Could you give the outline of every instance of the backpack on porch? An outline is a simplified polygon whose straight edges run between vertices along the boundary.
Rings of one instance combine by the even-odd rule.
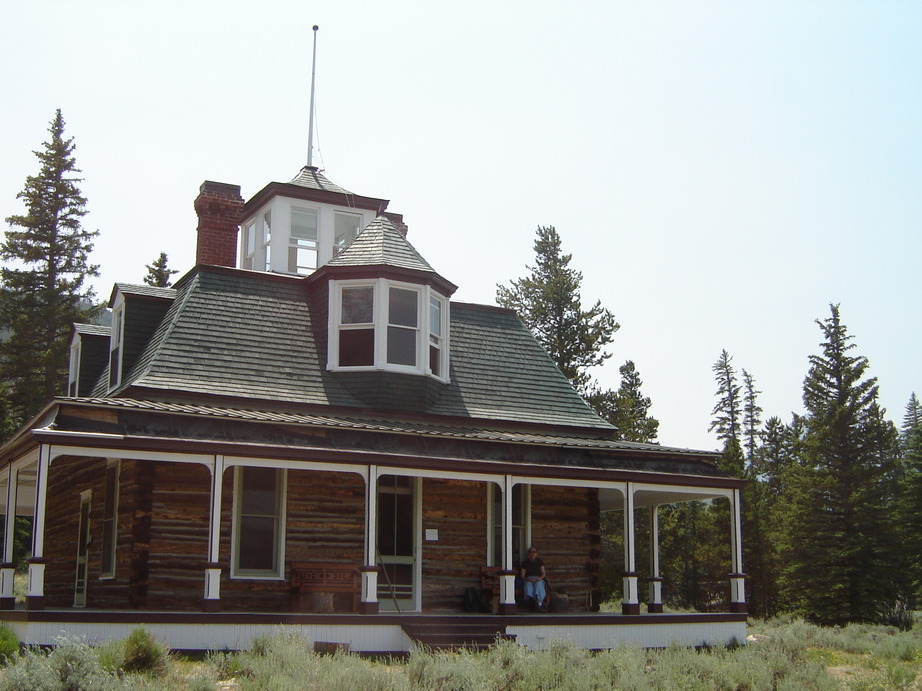
[[[480,613],[489,612],[489,608],[483,602],[479,588],[473,586],[468,588],[464,591],[463,602],[463,610],[466,612],[478,612]]]

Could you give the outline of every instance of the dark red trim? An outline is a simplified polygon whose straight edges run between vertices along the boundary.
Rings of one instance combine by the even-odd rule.
[[[748,604],[745,602],[730,602],[730,611],[733,613],[737,613],[744,614],[748,612]]]
[[[27,610],[32,611],[41,611],[45,609],[45,600],[44,596],[26,596],[26,604]]]
[[[358,567],[358,570],[363,573],[380,573],[381,569],[378,565],[365,565]]]
[[[119,623],[136,624],[151,623],[174,624],[277,624],[324,624],[369,625],[369,616],[353,614],[265,613],[221,612],[217,613],[142,611],[107,611],[82,609],[30,611],[19,609],[0,613],[0,621],[64,623]],[[661,623],[713,623],[746,622],[746,615],[742,613],[718,613],[666,614],[652,618],[644,614],[630,615],[598,613],[576,614],[534,614],[510,616],[481,614],[461,615],[447,615],[411,613],[400,614],[388,612],[376,615],[374,623],[402,625],[421,617],[426,622],[446,625],[475,623],[494,626],[513,625],[544,625],[563,622],[576,625],[627,625]]]
[[[376,601],[374,602],[360,602],[358,611],[362,615],[376,615],[379,613],[380,603]]]
[[[663,603],[648,603],[647,608],[648,613],[653,614],[659,614],[663,612]]]
[[[328,190],[320,190],[291,183],[270,182],[245,203],[241,215],[241,222],[257,211],[274,196],[279,196],[320,203],[325,203],[345,207],[375,211],[378,216],[385,211],[390,200],[374,198]]]
[[[517,614],[517,605],[514,603],[498,603],[498,614],[502,616],[509,616]]]
[[[621,606],[622,615],[640,615],[640,603],[625,603],[623,602]]]
[[[48,559],[41,557],[31,557],[26,560],[29,565],[33,564],[40,565],[49,563]]]
[[[635,571],[625,571],[621,573],[623,577],[631,577],[635,578],[639,577],[639,573]]]
[[[515,576],[519,575],[519,571],[514,569],[512,570],[500,570],[496,573],[501,576]]]
[[[642,482],[671,486],[682,486],[716,488],[739,488],[746,485],[746,481],[732,478],[684,475],[614,469],[600,469],[565,466],[548,466],[525,463],[512,463],[472,461],[462,459],[427,457],[416,457],[400,454],[386,455],[376,452],[366,452],[324,448],[270,446],[259,444],[245,445],[229,442],[204,442],[177,439],[141,438],[95,440],[82,437],[57,434],[46,434],[39,429],[32,432],[37,441],[50,444],[97,448],[103,447],[115,450],[160,451],[183,453],[239,455],[286,460],[299,460],[361,465],[376,464],[422,470],[426,469],[484,474],[485,465],[489,467],[490,474],[505,474],[528,475],[536,478]]]
[[[203,611],[211,613],[218,612],[222,611],[221,600],[219,599],[205,599],[203,602]]]
[[[664,582],[665,579],[661,577],[650,577],[646,579],[648,583]]]
[[[749,578],[748,574],[742,573],[731,573],[727,575],[731,579],[736,578]]]
[[[0,610],[13,610],[15,607],[15,597],[2,597],[0,600]]]

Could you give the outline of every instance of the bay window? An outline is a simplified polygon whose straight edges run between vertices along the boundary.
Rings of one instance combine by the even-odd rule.
[[[333,370],[363,369],[370,370],[376,369],[428,375],[443,381],[447,380],[447,360],[448,300],[428,286],[396,282],[385,279],[374,279],[369,281],[332,281],[330,296],[330,335],[328,367]]]

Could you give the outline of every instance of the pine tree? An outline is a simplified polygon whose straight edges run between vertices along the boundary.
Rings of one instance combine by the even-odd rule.
[[[73,139],[64,139],[64,121],[58,109],[49,129],[51,137],[36,154],[41,164],[39,173],[26,179],[24,190],[16,197],[24,201],[26,212],[6,218],[10,226],[0,250],[0,257],[13,263],[0,269],[0,324],[10,332],[10,338],[0,345],[0,374],[10,387],[10,403],[14,416],[21,421],[29,418],[51,397],[63,391],[66,380],[67,338],[72,323],[91,319],[93,290],[84,286],[85,277],[98,275],[98,267],[89,263],[88,258],[98,231],[85,231],[80,222],[86,212],[86,201],[79,189]]]
[[[144,283],[150,286],[166,288],[170,287],[172,284],[170,277],[179,271],[168,268],[168,258],[166,253],[161,251],[159,256],[152,264],[144,266],[148,270],[148,274],[144,278]]]
[[[711,413],[716,416],[709,427],[709,431],[716,430],[719,439],[726,442],[732,438],[739,441],[741,404],[740,392],[741,388],[737,381],[736,372],[731,363],[732,357],[723,349],[718,359],[712,367],[718,386],[715,395],[720,398]]]
[[[743,398],[743,431],[745,442],[746,457],[750,464],[753,462],[760,439],[761,416],[763,409],[758,405],[757,396],[762,393],[755,388],[754,377],[743,368],[742,375],[744,389]]]
[[[604,391],[590,390],[586,398],[588,403],[605,419],[617,427],[616,439],[623,441],[650,443],[655,441],[659,425],[659,421],[648,414],[653,401],[641,393],[642,381],[633,361],[629,360],[618,369],[622,377],[620,386],[617,391],[608,390]]]
[[[570,267],[571,255],[562,253],[560,237],[554,227],[538,227],[535,244],[536,266],[527,268],[532,272],[529,276],[511,281],[510,286],[497,285],[497,304],[515,310],[526,326],[530,329],[558,367],[580,393],[587,391],[590,379],[587,370],[606,361],[611,356],[603,350],[620,326],[612,313],[597,301],[590,309],[583,309],[580,292],[582,273]]]
[[[896,523],[900,526],[901,539],[906,557],[909,580],[909,606],[916,606],[922,599],[922,410],[914,392],[907,405],[900,436],[901,456],[901,468],[897,519]]]
[[[831,305],[831,317],[817,322],[823,334],[822,353],[810,357],[810,368],[804,383],[803,401],[807,412],[802,464],[793,464],[786,473],[783,590],[788,601],[809,619],[830,625],[856,621],[881,621],[892,608],[896,595],[893,556],[887,544],[892,533],[887,496],[890,476],[887,439],[892,437],[885,428],[877,401],[878,389],[875,377],[866,377],[868,359],[849,352],[855,347],[840,317],[838,305]]]

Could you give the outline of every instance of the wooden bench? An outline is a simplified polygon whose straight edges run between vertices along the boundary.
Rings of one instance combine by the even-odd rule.
[[[361,577],[357,568],[346,564],[309,562],[291,562],[290,567],[291,595],[291,611],[304,611],[303,597],[305,593],[352,593],[352,611],[358,611],[361,588]]]

